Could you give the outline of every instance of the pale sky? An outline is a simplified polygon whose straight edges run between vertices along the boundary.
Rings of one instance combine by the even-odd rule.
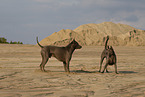
[[[55,32],[59,31],[62,29],[72,29],[72,30],[83,24],[94,23],[111,22],[118,23],[127,24],[136,28],[140,29],[145,30],[145,0],[0,0],[0,37],[4,37],[8,39],[8,41],[20,41],[26,44],[36,44],[36,36],[38,36],[39,40],[43,39],[48,36]]]

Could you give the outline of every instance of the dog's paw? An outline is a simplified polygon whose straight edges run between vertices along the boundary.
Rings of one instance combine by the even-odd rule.
[[[106,73],[109,73],[109,71],[106,71]]]
[[[119,74],[117,71],[116,74]]]

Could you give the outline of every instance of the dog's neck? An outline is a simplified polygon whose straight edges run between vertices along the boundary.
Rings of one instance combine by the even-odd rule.
[[[71,45],[73,44],[68,44],[66,47],[66,48],[69,52],[70,53],[72,54],[74,51],[75,49],[76,48]]]

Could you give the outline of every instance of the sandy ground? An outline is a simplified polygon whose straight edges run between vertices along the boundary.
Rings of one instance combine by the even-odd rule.
[[[109,66],[108,71],[109,69],[110,73],[105,73],[103,74],[98,72],[99,68],[100,58],[101,53],[104,48],[103,46],[96,46],[84,47],[81,49],[74,52],[70,65],[71,74],[69,74],[64,72],[63,64],[55,59],[56,58],[51,58],[47,64],[45,68],[48,72],[41,72],[39,68],[39,64],[41,63],[40,49],[38,46],[30,45],[12,45],[0,44],[0,96],[3,97],[121,97],[125,96],[132,97],[145,97],[145,47],[114,47],[117,56],[118,62],[118,70],[119,74],[114,74],[114,66]]]

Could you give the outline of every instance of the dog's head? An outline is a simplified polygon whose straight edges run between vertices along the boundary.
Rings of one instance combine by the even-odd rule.
[[[74,38],[73,41],[70,43],[73,48],[77,49],[81,49],[83,47],[77,43],[79,42],[77,42]]]

